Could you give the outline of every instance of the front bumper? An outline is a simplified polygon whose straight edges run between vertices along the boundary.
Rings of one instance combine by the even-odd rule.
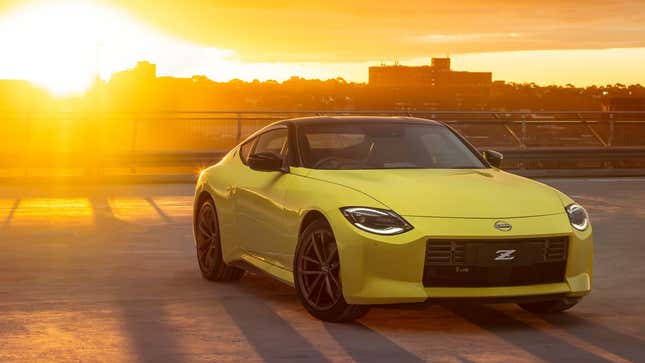
[[[330,212],[328,215],[337,241],[341,263],[341,276],[344,296],[347,302],[353,304],[388,304],[422,302],[431,299],[503,298],[507,299],[549,295],[571,297],[581,297],[591,291],[593,247],[591,227],[582,233],[571,228],[566,214],[503,219],[513,225],[512,231],[504,232],[492,228],[497,219],[438,218],[432,217],[404,217],[415,228],[407,233],[393,236],[383,236],[367,233],[349,224],[341,214]],[[427,239],[462,239],[502,241],[506,239],[551,237],[564,236],[569,237],[568,254],[564,279],[560,282],[554,283],[514,286],[466,287],[427,287],[423,283]]]

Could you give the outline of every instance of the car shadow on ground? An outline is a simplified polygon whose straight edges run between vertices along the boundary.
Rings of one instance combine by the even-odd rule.
[[[581,317],[573,311],[545,316],[537,316],[510,305],[490,305],[463,303],[450,304],[423,304],[401,305],[374,308],[364,319],[349,324],[323,323],[326,330],[343,349],[357,362],[418,362],[422,359],[381,333],[389,331],[409,331],[431,333],[426,337],[431,340],[433,333],[440,334],[447,327],[454,333],[450,326],[460,326],[465,321],[542,360],[552,362],[568,361],[589,362],[610,362],[607,356],[568,341],[553,333],[553,328],[621,358],[632,361],[641,361],[645,355],[644,341]],[[300,307],[294,290],[263,276],[249,275],[233,287],[248,296],[243,302],[231,300],[223,303],[228,305],[227,310],[235,322],[241,326],[253,344],[263,357],[275,358],[276,345],[266,343],[276,334],[290,337],[290,345],[281,347],[286,351],[300,352],[311,358],[316,356],[314,348],[295,331],[282,322],[282,318],[268,307],[265,302],[279,303],[300,311],[304,319],[313,319]],[[420,319],[427,319],[427,315],[440,316],[441,322],[434,327],[431,321],[424,326],[406,323]],[[526,321],[530,319],[541,323],[537,325]]]

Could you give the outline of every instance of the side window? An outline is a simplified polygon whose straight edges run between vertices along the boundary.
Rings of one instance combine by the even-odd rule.
[[[256,139],[251,139],[242,145],[239,150],[240,160],[241,158],[242,162],[246,164],[246,162],[252,148],[253,143]]]
[[[269,131],[258,136],[258,140],[252,154],[268,153],[272,153],[281,156],[286,145],[288,131],[285,127],[284,129],[280,129]]]

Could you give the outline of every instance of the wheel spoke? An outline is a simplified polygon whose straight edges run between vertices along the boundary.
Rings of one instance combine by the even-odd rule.
[[[324,239],[324,235],[323,233],[319,233],[320,239],[321,257],[321,262],[323,262],[327,260],[327,254],[326,247]]]
[[[310,238],[310,243],[315,254],[319,262],[319,264],[323,264],[324,261],[318,249],[316,242],[315,235],[312,235],[311,240]]]
[[[315,300],[315,304],[318,305],[319,305],[321,296],[324,289],[324,279],[325,278],[321,279],[322,283],[318,284],[319,286],[317,295]]]
[[[304,275],[321,275],[325,273],[323,271],[311,270],[303,270],[300,272]]]
[[[324,280],[325,283],[324,283],[326,290],[327,293],[330,298],[331,301],[335,301],[335,295],[332,289],[331,284],[329,280],[329,275],[327,275]]]
[[[309,286],[309,290],[307,293],[307,297],[311,299],[314,292],[315,292],[315,288],[322,278],[322,275],[320,275],[314,279],[313,283]]]
[[[331,273],[329,275],[331,282],[333,282],[334,286],[337,291],[340,291],[341,289],[341,288],[340,284],[338,280],[334,275],[335,274]]]
[[[209,270],[210,268],[211,260],[209,257],[209,253],[207,253],[211,250],[207,250],[202,259],[202,263],[204,267],[205,270]]]
[[[338,255],[338,251],[337,249],[333,249],[332,253],[328,256],[326,260],[326,264],[330,265],[331,267],[333,259]]]
[[[208,248],[204,248],[204,246],[202,246],[198,248],[198,256],[201,261],[203,261],[205,258],[208,252]]]
[[[211,243],[211,245],[208,250],[208,255],[209,257],[213,257],[213,254],[217,252],[217,245],[215,243]]]
[[[320,261],[318,261],[306,256],[303,256],[303,259],[306,261],[316,264],[320,266],[321,265]]]
[[[218,228],[216,218],[215,220],[214,216],[212,217],[210,228],[212,236],[213,235],[217,235]]]
[[[213,238],[211,236],[212,234],[210,230],[207,230],[205,226],[201,223],[199,223],[199,230],[202,235],[208,239],[209,239]]]

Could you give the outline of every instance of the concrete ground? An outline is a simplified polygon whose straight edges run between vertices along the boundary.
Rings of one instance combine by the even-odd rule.
[[[194,255],[191,231],[191,185],[115,185],[58,187],[27,186],[0,186],[0,362],[62,361],[67,362],[170,361],[189,362],[322,361],[345,362],[527,362],[531,361],[610,362],[645,362],[645,179],[553,179],[546,182],[564,190],[588,208],[595,226],[596,247],[594,292],[569,313],[542,319],[511,305],[456,305],[397,308],[375,308],[355,325],[325,324],[310,317],[298,303],[293,289],[262,276],[248,275],[238,284],[212,284],[200,278]]]

